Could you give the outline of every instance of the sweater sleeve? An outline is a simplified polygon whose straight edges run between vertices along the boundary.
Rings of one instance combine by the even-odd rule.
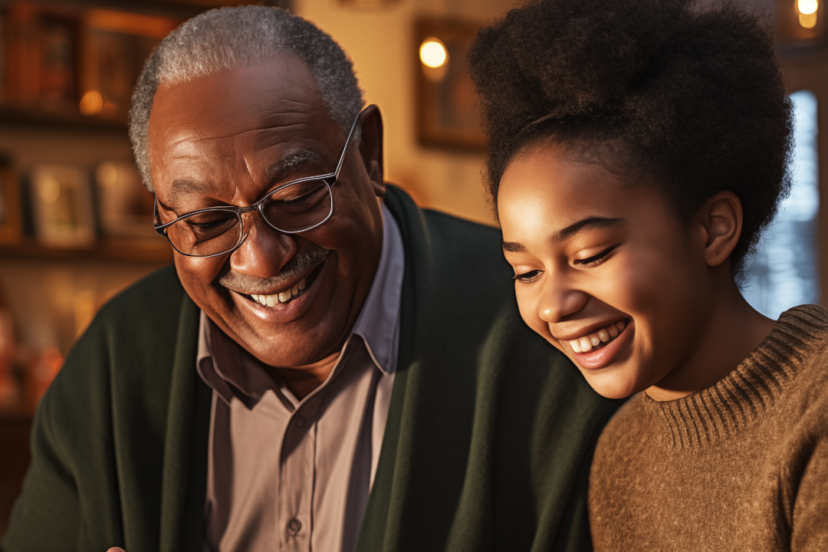
[[[791,545],[792,552],[822,550],[828,550],[828,432],[825,419],[820,420],[821,430],[812,442],[812,447],[797,491],[793,514]]]

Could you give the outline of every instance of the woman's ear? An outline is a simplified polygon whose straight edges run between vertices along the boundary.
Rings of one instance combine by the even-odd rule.
[[[716,194],[705,203],[700,212],[704,236],[704,255],[706,263],[712,267],[719,266],[727,260],[735,248],[741,235],[743,216],[741,203],[737,195],[730,191],[723,191]]]

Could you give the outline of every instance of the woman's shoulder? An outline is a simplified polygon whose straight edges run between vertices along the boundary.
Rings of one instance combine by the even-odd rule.
[[[647,439],[653,428],[653,412],[646,408],[644,393],[642,392],[632,397],[618,410],[605,427],[598,441],[595,454],[595,463],[601,463],[605,458],[609,461],[622,455],[626,457],[635,452],[630,448],[640,448]]]

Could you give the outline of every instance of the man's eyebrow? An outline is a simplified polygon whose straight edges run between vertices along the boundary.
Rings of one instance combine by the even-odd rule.
[[[204,183],[189,179],[177,179],[172,182],[171,201],[174,203],[180,196],[190,194],[201,194],[206,192],[214,187],[208,183]]]
[[[312,165],[319,167],[323,165],[320,157],[317,153],[310,150],[301,150],[288,155],[272,165],[265,171],[265,178],[266,182],[273,184],[284,180],[297,169],[303,166]]]
[[[620,218],[588,217],[566,227],[556,232],[552,237],[552,241],[559,242],[569,238],[573,236],[582,230],[590,228],[601,228],[618,225],[626,221]],[[518,242],[503,242],[502,244],[502,249],[507,252],[517,253],[526,252],[526,247]]]

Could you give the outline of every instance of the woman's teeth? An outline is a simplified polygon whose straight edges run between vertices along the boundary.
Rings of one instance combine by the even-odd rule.
[[[307,285],[306,278],[305,278],[289,290],[276,294],[270,295],[251,295],[250,297],[256,302],[264,306],[273,307],[280,303],[287,303],[299,296],[303,293]]]
[[[569,341],[570,346],[575,353],[585,353],[606,344],[615,338],[623,331],[626,326],[626,321],[620,321],[598,330],[598,331],[576,340]]]

